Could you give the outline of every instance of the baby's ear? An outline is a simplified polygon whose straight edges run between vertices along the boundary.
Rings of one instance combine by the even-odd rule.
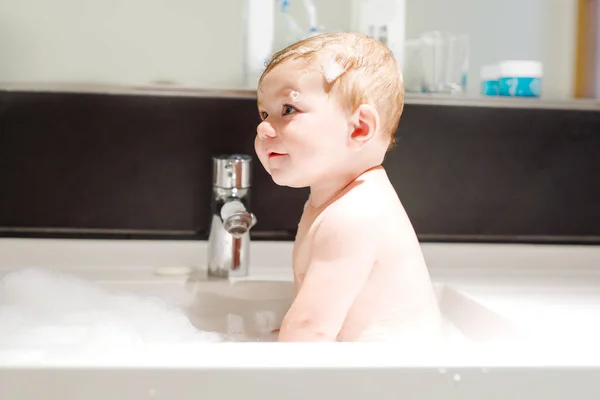
[[[352,131],[349,139],[351,144],[352,145],[359,148],[368,143],[375,135],[379,126],[379,116],[377,110],[372,106],[368,104],[362,104],[357,107],[351,118],[352,124]]]

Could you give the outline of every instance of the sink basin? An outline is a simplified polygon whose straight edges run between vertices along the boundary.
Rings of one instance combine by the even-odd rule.
[[[227,334],[235,340],[247,340],[272,341],[277,338],[277,332],[286,313],[292,303],[293,297],[293,282],[267,282],[247,281],[226,285],[217,284],[200,289],[196,292],[192,302],[187,306],[187,312],[193,325],[202,330],[210,330]]]
[[[64,270],[62,275],[47,270],[25,269],[12,276],[12,295],[37,310],[29,318],[35,326],[53,330],[57,336],[65,338],[75,330],[80,330],[83,338],[95,333],[99,339],[117,333],[126,336],[119,341],[146,340],[164,335],[177,342],[180,328],[182,337],[187,337],[195,330],[216,334],[225,341],[275,341],[281,323],[293,300],[294,286],[290,279],[279,279],[268,273],[246,279],[228,280],[209,280],[199,272],[189,275],[161,276],[146,268],[95,269]],[[445,321],[446,335],[454,344],[495,342],[514,338],[516,330],[510,322],[484,305],[447,284],[435,283],[434,288]],[[89,327],[102,328],[99,334]],[[98,292],[98,288],[105,288],[109,293]],[[36,315],[46,315],[51,316],[43,320]]]
[[[157,297],[182,310],[197,329],[216,332],[234,341],[274,341],[278,337],[276,332],[293,300],[293,283],[289,281],[254,281],[250,280],[234,281],[221,281],[173,282],[109,282],[101,283],[106,289],[131,292],[146,296]],[[477,342],[481,343],[513,340],[518,331],[508,320],[452,287],[441,283],[434,283],[434,288],[446,325],[446,335],[455,343]]]
[[[277,332],[283,319],[293,300],[293,282],[285,281],[265,281],[249,280],[231,281],[223,280],[189,281],[182,282],[97,282],[103,287],[114,292],[134,293],[141,296],[158,298],[182,311],[196,328],[203,331],[215,332],[223,336],[228,340],[241,341],[274,341],[277,337]]]

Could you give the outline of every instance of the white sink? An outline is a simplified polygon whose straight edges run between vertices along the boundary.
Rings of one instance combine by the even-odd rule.
[[[215,345],[203,335],[198,342],[196,334],[205,328],[240,341],[270,341],[292,301],[291,262],[291,242],[253,242],[249,280],[192,282],[185,276],[156,275],[157,267],[200,267],[207,258],[207,242],[48,240],[0,240],[0,276],[19,268],[40,267],[77,276],[115,292],[134,292],[135,296],[117,296],[104,307],[83,301],[76,290],[64,290],[57,302],[44,285],[24,285],[30,305],[46,304],[46,310],[62,313],[62,307],[79,312],[79,319],[56,329],[46,320],[32,319],[43,328],[16,346],[0,340],[0,384],[4,398],[45,398],[51,391],[61,398],[116,399],[180,398],[193,400],[199,396],[221,398],[259,397],[264,398],[330,398],[361,399],[368,395],[382,399],[400,391],[404,397],[480,399],[492,392],[497,398],[526,399],[563,399],[572,395],[573,387],[582,387],[590,398],[599,398],[597,366],[600,355],[593,344],[575,348],[580,342],[579,326],[551,346],[538,342],[541,336],[548,337],[552,329],[521,347],[512,343],[543,317],[561,324],[574,321],[573,313],[582,321],[596,321],[600,303],[600,247],[445,244],[423,244],[423,248],[442,311],[454,343],[450,352],[397,351],[397,346],[373,343],[355,344],[223,343]],[[98,328],[92,348],[79,351],[76,341],[63,338],[86,331],[88,324]],[[43,342],[47,334],[64,340],[48,351]],[[129,303],[120,318],[111,318],[111,313]],[[183,311],[170,315],[164,303]],[[155,301],[137,301],[138,295]],[[37,349],[24,343],[36,343],[40,339]]]
[[[113,291],[124,291],[157,298],[184,311],[169,320],[150,346],[110,345],[80,354],[70,343],[53,351],[11,346],[0,349],[0,384],[4,398],[43,398],[54,392],[59,398],[120,399],[177,398],[181,399],[258,397],[267,398],[328,398],[361,399],[368,395],[381,399],[397,392],[408,398],[443,398],[482,399],[491,393],[497,398],[526,399],[563,399],[573,395],[573,387],[583,388],[589,398],[600,398],[597,368],[600,355],[594,345],[575,350],[580,335],[570,334],[552,346],[505,346],[541,313],[560,322],[576,309],[584,320],[596,321],[589,312],[600,300],[590,294],[600,293],[600,247],[448,244],[423,244],[423,248],[442,311],[457,342],[453,353],[400,352],[388,344],[319,344],[191,343],[180,343],[178,335],[168,336],[175,328],[196,333],[194,326],[248,341],[270,341],[276,337],[269,330],[279,325],[292,300],[291,263],[291,242],[252,242],[250,280],[190,282],[183,276],[156,276],[155,269],[172,266],[199,267],[207,258],[207,242],[46,240],[0,239],[0,275],[19,268],[42,267],[77,275]],[[133,323],[141,309],[153,318],[163,310],[135,300],[123,318],[112,321],[114,325]],[[28,298],[36,302],[51,298],[40,285],[30,287]],[[563,313],[555,314],[557,292],[568,294]],[[84,301],[77,306],[86,322],[97,322]],[[76,323],[54,333],[58,337],[73,327],[85,331]],[[62,297],[77,302],[77,292],[67,291]],[[162,325],[141,323],[134,327],[141,330]],[[523,287],[532,292],[530,303],[524,296]],[[159,343],[163,333],[171,343]],[[474,347],[468,348],[458,345],[466,342]],[[110,325],[100,333],[110,332]]]
[[[180,308],[195,327],[229,335],[236,340],[269,341],[276,337],[271,331],[277,328],[293,300],[290,268],[292,244],[279,242],[253,242],[249,280],[233,282],[224,281],[190,282],[183,276],[159,276],[155,274],[157,268],[172,266],[199,267],[207,257],[207,242],[44,240],[0,240],[0,274],[22,267],[44,267],[77,275],[113,290],[121,290],[154,296]],[[567,290],[566,284],[579,294],[584,286],[588,292],[599,293],[600,273],[597,266],[600,261],[600,247],[434,244],[424,244],[423,248],[435,286],[441,310],[451,329],[453,337],[479,343],[510,341],[525,336],[530,339],[535,335],[529,325],[535,325],[541,315],[556,319],[558,324],[573,313],[570,308],[559,316],[553,303],[539,296],[540,290],[555,286],[561,290]],[[575,303],[583,315],[579,319],[585,321],[590,310],[600,303],[599,298],[578,296],[576,301],[562,301],[568,305]],[[513,291],[498,291],[525,285],[532,288],[535,284],[536,308],[523,303],[523,295]]]

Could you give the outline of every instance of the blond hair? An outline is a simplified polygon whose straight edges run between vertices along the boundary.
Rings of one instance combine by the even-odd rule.
[[[364,34],[342,32],[317,35],[297,42],[274,54],[268,63],[259,81],[259,88],[264,77],[277,66],[289,60],[304,60],[310,63],[321,56],[328,55],[341,67],[341,74],[330,82],[326,89],[329,94],[336,97],[347,112],[353,112],[360,104],[371,104],[379,113],[382,133],[390,140],[390,149],[395,142],[394,138],[403,109],[404,103],[404,86],[403,79],[396,60],[388,47]]]

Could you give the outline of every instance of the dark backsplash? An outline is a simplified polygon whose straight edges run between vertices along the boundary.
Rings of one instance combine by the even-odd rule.
[[[139,95],[16,92],[0,91],[0,228],[1,236],[156,238],[206,238],[210,213],[211,155],[223,153],[246,153],[254,156],[253,143],[258,118],[254,99]],[[387,156],[384,165],[422,241],[499,241],[600,243],[600,111],[407,104],[399,127],[397,147]],[[276,187],[255,157],[253,169],[252,207],[259,220],[252,233],[253,239],[292,240],[308,190]]]

